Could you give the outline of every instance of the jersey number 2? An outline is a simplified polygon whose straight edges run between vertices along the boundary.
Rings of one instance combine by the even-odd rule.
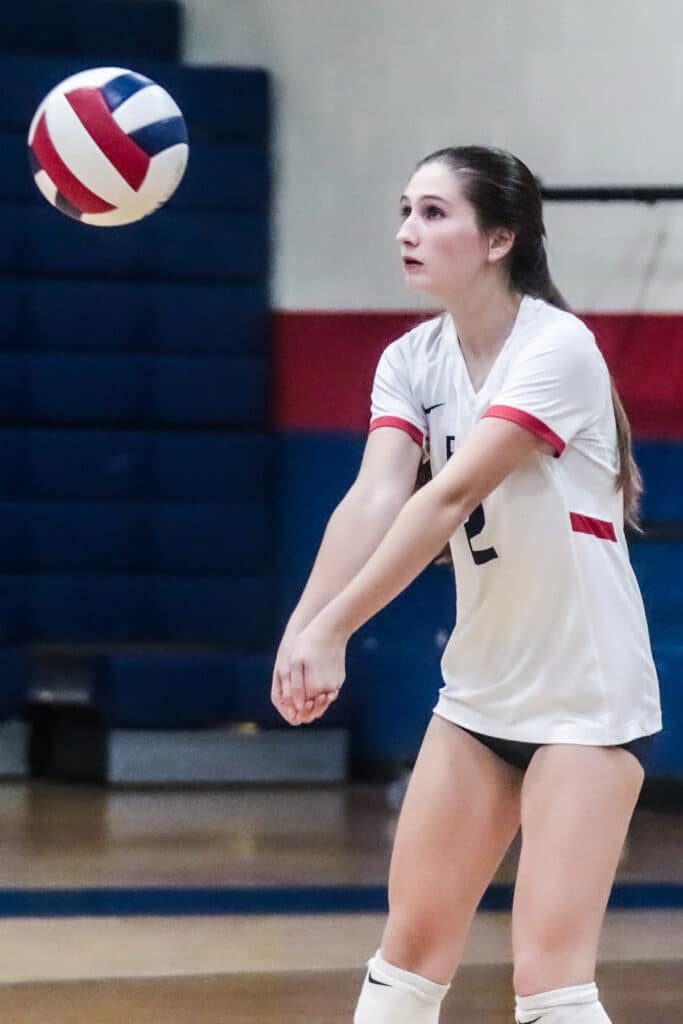
[[[492,547],[484,549],[473,549],[472,544],[472,539],[478,536],[483,530],[485,526],[485,517],[483,504],[479,504],[474,510],[464,525],[469,545],[475,565],[482,565],[498,557],[496,550]],[[447,435],[446,440],[446,455],[447,461],[452,456],[454,449],[455,435]]]
[[[479,504],[474,510],[464,525],[469,545],[475,565],[482,565],[498,557],[496,550],[492,547],[481,549],[475,549],[472,545],[472,540],[482,532],[485,526],[485,517],[483,504]]]

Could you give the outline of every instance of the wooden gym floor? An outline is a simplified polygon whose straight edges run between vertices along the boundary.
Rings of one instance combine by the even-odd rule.
[[[256,914],[249,915],[57,917],[4,917],[0,923],[0,1021],[21,1024],[196,1022],[203,1024],[350,1024],[365,962],[378,943],[383,920],[382,914]],[[384,885],[397,813],[388,805],[383,787],[128,791],[31,783],[0,785],[0,890],[167,887],[275,887]],[[610,910],[605,926],[597,981],[614,1024],[679,1024],[683,1019],[683,909]],[[511,1024],[513,1017],[508,913],[478,913],[465,960],[442,1011],[442,1024],[473,1018],[486,1024]],[[617,881],[683,884],[683,813],[642,811],[636,813]],[[513,880],[516,854],[513,848],[498,874],[498,883]]]

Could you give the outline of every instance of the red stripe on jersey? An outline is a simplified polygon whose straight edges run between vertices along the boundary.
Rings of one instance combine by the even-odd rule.
[[[612,522],[600,520],[596,518],[571,512],[570,517],[572,531],[593,535],[601,539],[616,542],[617,538],[615,532]]]
[[[126,133],[114,119],[99,89],[95,88],[80,88],[65,94],[68,101],[86,130],[100,149],[131,188],[137,192],[145,179],[151,159]]]
[[[421,447],[423,444],[424,436],[420,430],[410,422],[397,417],[387,416],[375,418],[371,423],[370,428],[370,432],[381,427],[391,427],[403,430]]]
[[[541,420],[534,416],[517,408],[501,405],[493,405],[487,410],[482,418],[490,417],[504,419],[515,423],[548,442],[555,450],[555,457],[559,457],[566,447],[565,442]]]
[[[59,155],[50,138],[45,113],[40,119],[35,132],[32,147],[40,164],[60,193],[82,213],[91,214],[105,213],[114,210],[113,206],[89,190],[69,169]]]

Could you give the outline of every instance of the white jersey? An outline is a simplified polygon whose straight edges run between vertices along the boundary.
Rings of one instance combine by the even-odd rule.
[[[620,744],[661,730],[659,691],[641,595],[630,561],[623,528],[623,494],[615,490],[618,450],[609,374],[593,335],[579,319],[540,300],[525,295],[512,330],[479,392],[473,388],[450,315],[425,322],[390,345],[380,359],[373,388],[371,429],[388,425],[405,430],[429,451],[433,474],[438,473],[484,415],[512,420],[551,443],[555,457],[536,451],[494,490],[450,540],[457,583],[457,622],[442,657],[443,684],[435,712],[456,723],[487,735],[534,743]]]

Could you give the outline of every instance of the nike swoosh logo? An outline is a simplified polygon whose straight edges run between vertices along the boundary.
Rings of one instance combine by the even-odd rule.
[[[535,1023],[541,1020],[541,1019],[540,1015],[539,1017],[533,1019],[532,1021],[526,1022],[526,1024],[537,1024]]]
[[[438,403],[426,408],[423,405],[423,411],[426,416],[432,411],[437,408],[444,406],[447,403]]]
[[[388,983],[384,983],[373,978],[371,972],[368,972],[368,978],[369,982],[376,985],[380,985],[384,987],[393,987]]]

